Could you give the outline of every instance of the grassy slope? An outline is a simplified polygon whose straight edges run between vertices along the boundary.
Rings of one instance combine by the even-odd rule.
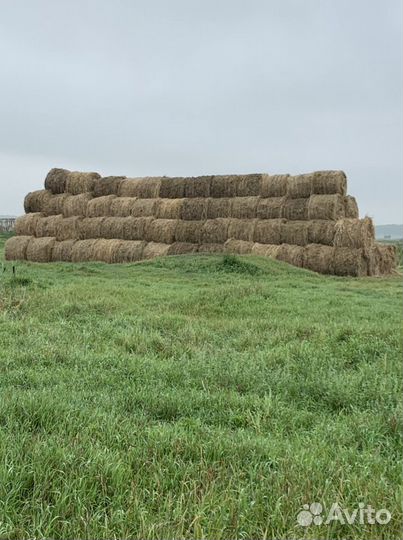
[[[400,489],[401,422],[400,313],[402,305],[400,279],[344,279],[320,276],[268,260],[250,257],[238,259],[204,256],[171,258],[135,265],[110,266],[101,264],[17,264],[17,277],[12,279],[10,262],[0,279],[0,363],[1,375],[0,442],[0,537],[107,538],[299,538],[400,538]],[[295,522],[300,505],[316,501],[356,508],[360,501],[392,511],[394,520],[385,526],[335,525],[301,529]]]

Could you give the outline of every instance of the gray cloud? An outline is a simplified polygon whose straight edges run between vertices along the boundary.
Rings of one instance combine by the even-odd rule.
[[[402,70],[401,34],[402,8],[400,0],[275,0],[211,0],[97,1],[2,0],[0,24],[0,46],[2,61],[0,155],[2,182],[0,213],[21,213],[24,193],[41,186],[47,170],[53,166],[92,170],[107,174],[148,175],[156,174],[179,175],[258,171],[299,173],[317,169],[342,168],[349,176],[349,192],[358,197],[361,213],[374,216],[377,222],[402,222]]]

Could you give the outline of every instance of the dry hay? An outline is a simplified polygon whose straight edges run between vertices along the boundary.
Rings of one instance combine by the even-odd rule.
[[[203,197],[205,198],[210,197],[210,187],[213,176],[201,176],[192,178],[192,177],[185,178],[185,184],[184,197],[188,198],[199,197]]]
[[[364,249],[356,249],[344,247],[334,247],[334,254],[331,271],[326,273],[334,273],[335,275],[360,277],[368,274],[367,266],[367,258],[364,253]]]
[[[68,239],[70,240],[59,241],[55,242],[52,249],[51,258],[52,262],[72,262],[72,253],[73,247],[76,241],[77,240]]]
[[[280,246],[276,245],[260,243],[255,242],[252,247],[252,254],[262,256],[270,257],[276,259]]]
[[[208,199],[202,198],[191,198],[187,199],[183,199],[181,215],[181,219],[186,220],[203,220],[207,219],[207,213]]]
[[[231,220],[224,218],[218,218],[214,219],[205,221],[202,227],[201,237],[204,244],[217,243],[223,243],[229,238],[228,234],[229,226]],[[237,238],[235,235],[231,235],[231,237]]]
[[[105,196],[94,198],[88,201],[86,215],[91,218],[94,217],[103,217],[111,215],[112,203],[116,198],[114,194]]]
[[[185,198],[185,179],[181,177],[177,177],[173,178],[163,177],[160,182],[159,195],[155,195],[161,198],[173,199],[178,198]]]
[[[56,232],[55,236],[58,241],[65,241],[71,239],[78,239],[80,235],[80,223],[83,218],[79,216],[70,216],[72,217],[62,219],[57,221],[55,228]]]
[[[159,219],[180,219],[182,214],[182,206],[185,199],[157,199],[156,205],[154,209],[155,217]]]
[[[117,263],[126,263],[140,261],[143,257],[143,252],[146,242],[142,241],[123,241],[116,245],[115,248],[112,262]]]
[[[283,244],[278,247],[276,254],[276,259],[285,262],[294,266],[301,267],[303,266],[304,256],[304,247],[297,245]]]
[[[123,226],[123,238],[126,240],[144,240],[147,234],[148,229],[154,220],[152,217],[138,217],[140,218],[132,217],[128,217],[124,218],[120,218],[124,221]]]
[[[48,216],[53,215],[62,214],[63,210],[64,204],[67,198],[69,198],[69,194],[65,193],[56,195],[52,195],[48,198],[45,197],[43,200],[43,213]]]
[[[326,274],[333,274],[333,263],[335,248],[328,246],[321,245],[315,244],[309,244],[304,248],[303,267],[316,272]]]
[[[335,221],[344,217],[345,215],[344,197],[338,194],[324,195],[313,194],[308,200],[308,205],[307,212],[309,220],[318,219],[331,220]]]
[[[87,192],[92,192],[96,181],[102,177],[97,172],[87,172],[89,173],[75,171],[70,173],[67,177],[65,189],[66,192],[71,194],[76,195]]]
[[[87,262],[95,260],[95,245],[101,240],[95,239],[85,239],[83,240],[79,240],[75,242],[72,248],[71,258],[72,262]]]
[[[37,212],[39,213],[32,213],[26,214],[17,218],[15,224],[15,231],[16,235],[23,236],[35,236],[36,234],[37,223],[39,219],[44,217],[44,214]]]
[[[232,202],[235,200],[232,198],[224,197],[222,198],[211,198],[207,199],[207,219],[223,218],[227,218],[231,217],[232,211]]]
[[[32,237],[23,235],[25,236],[13,236],[8,239],[5,244],[5,260],[26,260],[27,256],[27,247]]]
[[[234,181],[235,175],[216,175],[212,177],[210,187],[210,196],[215,198],[226,197],[236,197],[236,182]]]
[[[375,236],[375,229],[371,218],[367,217],[363,219],[341,219],[336,222],[335,225],[334,246],[339,247],[364,248],[369,249],[373,244]]]
[[[313,220],[308,222],[308,243],[322,244],[326,245],[333,246],[335,232],[335,228],[336,222],[328,220]]]
[[[124,242],[123,240],[115,239],[104,239],[102,238],[96,242],[92,248],[92,255],[94,260],[107,263],[111,263],[115,262],[116,253]]]
[[[223,253],[224,251],[224,244],[214,243],[210,243],[206,244],[203,244],[199,245],[199,247],[198,251],[202,253]]]
[[[279,219],[272,219],[270,220],[257,220],[255,225],[253,239],[255,242],[263,244],[270,244],[275,245],[280,244],[281,240],[281,227],[285,220]]]
[[[309,242],[309,235],[308,231],[309,227],[309,222],[305,221],[288,221],[281,224],[280,229],[280,243],[301,246],[306,246]],[[275,243],[274,241],[269,243]]]
[[[118,195],[121,197],[136,197],[140,198],[151,199],[156,198],[160,196],[159,192],[160,192],[161,177],[145,177],[141,178],[128,178],[122,181],[120,185]]]
[[[143,257],[144,259],[148,259],[167,255],[169,250],[170,246],[169,244],[154,242],[150,242],[145,245],[145,246],[143,250]]]
[[[234,219],[227,220],[228,226],[227,238],[232,238],[238,240],[250,241],[250,242],[254,241],[255,227],[258,220],[244,220],[238,219],[232,218]]]
[[[156,210],[158,203],[158,199],[152,198],[137,198],[133,204],[131,210],[131,215],[134,217],[146,217],[155,216]]]
[[[47,217],[39,218],[37,221],[36,226],[35,237],[56,237],[58,224],[63,220],[63,215],[53,215]]]
[[[284,204],[282,210],[282,217],[288,220],[304,220],[308,219],[308,209],[310,198],[300,198],[296,199],[285,199]]]
[[[205,221],[189,221],[179,220],[177,224],[175,235],[175,240],[179,242],[183,242],[199,244],[202,238],[202,228]]]
[[[359,218],[359,211],[357,202],[355,198],[351,196],[348,195],[344,197],[345,217],[348,218]]]
[[[232,199],[231,213],[231,217],[239,219],[252,219],[256,218],[257,212],[257,206],[260,199],[254,195],[250,197],[236,197]]]
[[[101,228],[103,221],[107,218],[103,217],[95,217],[93,218],[83,218],[77,222],[78,228],[78,236],[80,240],[95,239],[102,237]]]
[[[318,171],[313,173],[312,184],[312,194],[338,194],[343,196],[346,195],[347,185],[347,181],[345,173],[342,171]]]
[[[397,263],[397,250],[395,245],[390,244],[386,244],[376,243],[374,246],[374,259],[375,257],[378,273],[381,275],[388,275],[392,273],[396,269]]]
[[[197,252],[199,247],[198,244],[195,244],[187,242],[174,242],[174,243],[170,245],[167,254],[170,255],[179,255],[193,253]]]
[[[233,175],[233,181],[235,184],[235,197],[248,197],[259,196],[261,192],[262,177],[266,175],[258,174],[248,174],[244,175]]]
[[[261,190],[260,194],[262,198],[282,197],[287,194],[289,174],[281,175],[273,175],[263,174],[261,181]]]
[[[172,244],[175,240],[175,233],[178,221],[179,220],[161,219],[154,219],[149,225],[145,231],[145,235],[144,240],[161,243]]]
[[[70,174],[70,171],[60,168],[52,168],[48,173],[45,179],[44,185],[47,190],[54,194],[59,194],[65,192],[66,184],[68,178]]]
[[[54,237],[45,237],[39,238],[31,237],[27,247],[26,254],[27,260],[35,262],[50,262],[52,259],[52,250],[54,245],[56,241]]]
[[[132,215],[132,210],[136,200],[136,198],[130,197],[115,197],[111,200],[110,209],[109,207],[110,216],[117,217],[127,217]]]
[[[288,180],[287,191],[287,197],[292,198],[307,198],[311,196],[312,192],[313,174],[301,174],[303,175],[290,176]]]
[[[282,215],[284,206],[286,201],[286,197],[273,197],[269,198],[260,198],[257,205],[256,212],[256,217],[259,219],[275,219],[283,217]]]
[[[37,191],[30,192],[25,196],[24,201],[24,209],[25,213],[31,213],[44,212],[47,205],[47,202],[52,196],[51,192],[47,190],[35,190]]]
[[[124,239],[124,234],[125,218],[115,217],[105,217],[100,226],[100,237],[106,239]]]
[[[83,193],[79,195],[69,195],[63,200],[62,207],[62,213],[64,217],[80,216],[85,217],[87,214],[87,208],[88,202],[92,199],[92,195],[89,193]]]
[[[119,193],[120,187],[123,181],[127,177],[123,176],[110,176],[96,179],[93,185],[92,191],[93,197],[99,197],[111,195],[118,195]]]
[[[225,242],[224,247],[224,251],[233,254],[242,254],[240,255],[249,254],[252,252],[253,242],[241,240],[237,240],[231,238]]]

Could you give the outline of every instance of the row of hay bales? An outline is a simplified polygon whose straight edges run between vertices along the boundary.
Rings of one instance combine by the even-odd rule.
[[[113,217],[152,217],[166,219],[198,220],[219,218],[260,219],[275,219],[282,218],[290,220],[337,220],[345,217],[350,218],[358,218],[358,208],[355,199],[349,196],[337,194],[313,194],[306,198],[266,197],[254,196],[246,197],[200,198],[149,198],[125,197],[110,195],[95,197],[90,193],[85,193],[77,195],[66,193],[54,195],[49,190],[39,190],[28,194],[25,198],[24,205],[26,214],[40,212],[47,216],[61,214],[65,217],[77,216],[92,217],[106,216]]]
[[[178,242],[170,243],[122,240],[114,239],[94,239],[58,241],[53,237],[36,238],[31,236],[15,236],[6,242],[6,258],[25,260],[36,262],[73,262],[96,261],[111,263],[121,263],[134,262],[159,256],[192,253],[225,253],[262,255],[286,262],[295,266],[326,274],[358,276],[379,275],[386,273],[393,267],[395,254],[392,246],[382,245],[374,245],[369,252],[361,248],[338,247],[313,244],[302,246],[286,244],[276,245],[230,239],[223,243],[196,244],[189,242]]]
[[[17,235],[41,237],[54,237],[59,241],[71,239],[77,240],[106,238],[107,239],[140,240],[169,243],[180,242],[203,243],[223,243],[230,239],[278,245],[289,244],[303,246],[314,243],[337,247],[368,248],[373,243],[374,229],[371,218],[356,219],[297,221],[290,221],[283,219],[269,219],[265,220],[253,219],[221,218],[202,220],[161,219],[150,217],[95,217],[87,218],[79,216],[63,217],[63,215],[45,216],[41,213],[30,213],[17,218],[15,228]]]

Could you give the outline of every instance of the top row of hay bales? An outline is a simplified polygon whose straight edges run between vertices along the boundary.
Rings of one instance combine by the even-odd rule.
[[[64,169],[55,168],[50,170],[45,180],[45,188],[54,194],[69,193],[73,195],[84,193],[90,193],[95,197],[110,195],[116,195],[122,197],[155,198],[159,197],[172,199],[181,198],[206,197],[246,197],[253,196],[270,197],[307,198],[314,194],[335,194],[346,195],[347,187],[346,174],[342,171],[321,171],[294,176],[290,175],[249,174],[243,175],[215,175],[192,177],[153,177],[127,178],[123,176],[112,176],[102,178],[97,172],[71,172]]]

